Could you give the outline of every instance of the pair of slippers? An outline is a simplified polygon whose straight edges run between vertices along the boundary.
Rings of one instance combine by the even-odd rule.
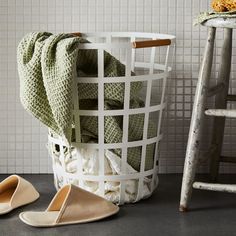
[[[19,216],[22,221],[30,226],[39,227],[52,227],[62,225],[85,223],[99,220],[115,214],[119,211],[119,207],[101,197],[70,184],[71,185],[66,185],[59,190],[54,197],[46,210],[42,212],[32,211],[22,212]],[[15,209],[24,205],[30,204],[38,199],[40,195],[31,183],[21,177],[16,175],[12,175],[4,180],[0,183],[0,215],[6,214]]]

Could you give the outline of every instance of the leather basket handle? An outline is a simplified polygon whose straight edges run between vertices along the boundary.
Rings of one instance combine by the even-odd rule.
[[[169,39],[157,39],[155,40],[150,40],[140,41],[136,41],[132,42],[132,47],[135,48],[143,48],[152,47],[167,46],[171,44],[171,40]]]

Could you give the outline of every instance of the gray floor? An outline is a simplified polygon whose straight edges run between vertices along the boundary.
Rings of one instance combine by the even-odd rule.
[[[44,228],[39,229],[27,226],[20,221],[18,217],[19,213],[26,210],[44,210],[56,192],[53,185],[53,177],[50,175],[25,175],[24,177],[33,183],[41,194],[41,198],[36,202],[32,204],[16,210],[0,218],[0,236],[10,235],[27,236],[25,235],[42,236],[66,235],[93,236],[122,235],[126,236],[157,235],[163,236],[168,235],[180,236],[202,235],[215,236],[220,235],[231,236],[236,235],[236,196],[232,194],[208,192],[209,191],[194,191],[191,203],[191,212],[183,213],[178,213],[178,205],[181,179],[181,175],[161,175],[159,188],[152,197],[139,203],[122,206],[118,215],[98,222],[86,224],[74,225],[48,229]],[[221,178],[226,182],[236,182],[236,175],[226,175]],[[0,175],[0,181],[6,177],[5,175]],[[204,179],[205,175],[200,177]]]

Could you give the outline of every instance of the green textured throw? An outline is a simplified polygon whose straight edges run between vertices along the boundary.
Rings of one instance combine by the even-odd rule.
[[[196,25],[201,24],[210,19],[219,18],[236,18],[236,11],[234,10],[235,11],[221,12],[213,12],[215,11],[207,12],[201,12],[195,19],[193,24]]]
[[[20,96],[23,107],[48,127],[56,134],[61,136],[67,141],[68,145],[74,140],[73,120],[72,113],[72,95],[73,81],[76,76],[81,77],[88,77],[97,76],[97,50],[78,50],[78,44],[88,42],[85,39],[68,34],[61,34],[55,35],[45,32],[35,32],[27,35],[23,38],[18,47],[17,55],[18,69],[20,80]],[[105,105],[105,109],[122,109],[124,98],[124,83],[109,83],[104,86]],[[123,119],[119,116],[106,116],[104,124],[105,128],[104,143],[117,143],[122,142],[123,133],[122,128]],[[97,105],[98,89],[96,84],[79,84],[78,91],[80,109],[91,110],[97,110]],[[80,116],[82,142],[97,142],[98,138],[98,117],[90,116],[88,117]],[[125,76],[125,66],[114,57],[105,52],[104,55],[104,77]],[[129,122],[128,141],[134,141],[141,140],[143,135],[144,114],[139,114],[129,116]],[[130,108],[136,108],[144,106],[143,101],[139,99],[138,94],[142,87],[142,82],[135,82],[131,84]],[[142,147],[128,148],[128,163],[138,171],[140,167]],[[153,161],[155,144],[151,144],[147,146],[146,154],[145,169],[151,169],[153,166]],[[156,125],[149,121],[148,132],[148,138],[156,136]],[[121,150],[115,148],[114,152],[121,157]]]

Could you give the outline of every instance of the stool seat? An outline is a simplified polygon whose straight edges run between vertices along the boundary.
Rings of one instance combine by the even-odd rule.
[[[236,17],[228,18],[230,17],[226,18],[228,17],[222,18],[224,17],[220,17],[216,18],[210,19],[202,23],[203,26],[219,28],[236,28]]]

